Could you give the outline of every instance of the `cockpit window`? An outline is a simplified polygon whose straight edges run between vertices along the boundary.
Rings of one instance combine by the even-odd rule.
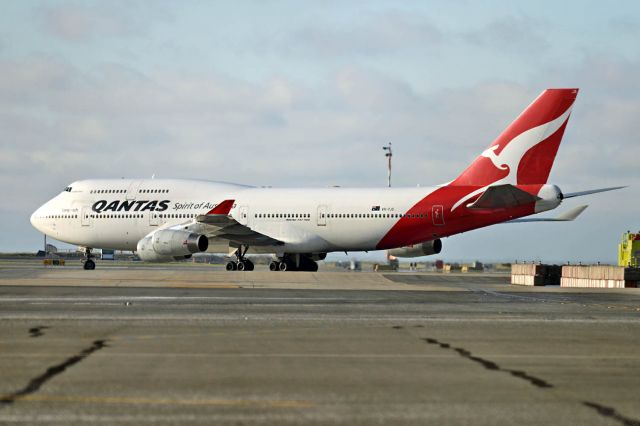
[[[70,187],[65,187],[63,192],[70,192],[72,191],[72,187],[68,186]]]

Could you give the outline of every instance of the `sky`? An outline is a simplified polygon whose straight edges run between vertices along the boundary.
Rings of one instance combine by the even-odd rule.
[[[546,87],[580,87],[580,92],[549,180],[568,192],[608,186],[629,185],[623,190],[565,201],[559,212],[584,203],[591,205],[576,222],[500,225],[444,239],[442,258],[452,260],[512,261],[517,260],[615,262],[618,239],[625,230],[640,231],[640,48],[640,2],[618,1],[615,7],[597,1],[479,1],[335,1],[313,2],[279,1],[108,1],[34,1],[4,2],[0,28],[0,251],[35,251],[42,246],[42,236],[29,224],[30,213],[73,181],[88,178],[155,177],[192,178],[284,187],[381,187],[386,185],[386,161],[381,146],[393,142],[393,186],[426,186],[451,181]]]

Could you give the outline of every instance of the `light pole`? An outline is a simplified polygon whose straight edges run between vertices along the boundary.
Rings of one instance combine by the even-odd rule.
[[[385,156],[387,157],[388,161],[388,187],[391,187],[391,180],[392,160],[392,145],[390,141],[387,146],[383,146],[383,150],[385,150],[386,151]]]

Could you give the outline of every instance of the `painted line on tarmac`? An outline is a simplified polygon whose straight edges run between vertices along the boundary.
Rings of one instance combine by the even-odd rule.
[[[451,355],[443,354],[388,354],[366,353],[347,354],[333,353],[279,353],[275,354],[261,353],[228,354],[194,353],[165,352],[159,353],[123,352],[119,353],[110,352],[109,357],[141,358],[150,357],[201,358],[235,359],[246,358],[295,358],[358,359],[362,358],[375,359],[450,359]],[[513,355],[489,354],[493,359],[510,360],[528,360],[533,359],[550,360],[638,360],[638,356],[618,356],[576,355]],[[0,354],[0,359],[13,358],[32,358],[36,359],[47,358],[58,354],[43,354],[15,353],[13,354]],[[119,339],[110,339],[114,342]]]
[[[451,358],[446,354],[389,354],[367,353],[343,354],[321,353],[277,353],[273,354],[265,353],[219,354],[206,353],[154,352],[119,352],[109,352],[110,357],[140,358],[149,357],[220,358],[314,358],[342,358],[346,359],[357,358],[388,359],[436,359]],[[616,361],[636,360],[639,358],[633,355],[621,356],[581,355],[549,355],[539,354],[535,355],[487,354],[495,359],[514,360],[524,359],[529,360],[537,359],[544,360],[607,360]],[[54,352],[49,353],[8,353],[0,354],[0,359],[23,358],[41,359],[61,355]],[[123,339],[113,338],[109,341],[132,340],[127,338]]]
[[[182,321],[187,320],[198,321],[224,320],[251,323],[270,321],[286,322],[297,321],[304,323],[318,323],[339,321],[356,324],[376,322],[382,324],[393,322],[406,321],[428,323],[467,323],[471,321],[479,323],[494,323],[498,324],[511,323],[522,323],[529,324],[542,323],[597,324],[627,324],[638,325],[637,317],[623,318],[532,318],[528,317],[514,318],[496,316],[489,318],[470,316],[463,318],[459,316],[425,317],[421,314],[412,314],[408,316],[360,315],[356,317],[345,317],[345,313],[325,314],[312,315],[308,314],[281,314],[265,315],[229,313],[203,312],[192,314],[177,313],[160,315],[156,314],[142,313],[138,315],[119,315],[115,319],[111,311],[102,315],[92,314],[80,314],[74,313],[65,315],[58,313],[45,314],[39,313],[12,313],[0,312],[0,319],[5,320],[64,321],[69,320],[78,321],[82,320],[91,321],[131,321],[135,320],[158,321]],[[263,306],[278,307],[278,305],[272,304]],[[307,308],[309,305],[299,305]],[[326,305],[317,305],[321,307]]]
[[[76,395],[29,395],[20,398],[20,402],[50,402],[73,403],[100,404],[141,405],[189,406],[225,406],[248,407],[279,408],[309,408],[315,405],[312,401],[304,400],[271,400],[249,399],[228,399],[216,398],[194,399],[176,399],[160,398],[138,397],[120,397],[98,396]]]
[[[40,279],[15,279],[10,278],[6,279],[0,279],[0,286],[13,287],[51,287],[110,288],[118,287],[133,288],[183,288],[206,289],[237,289],[242,288],[248,284],[211,284],[200,282],[179,281],[171,280],[152,280],[148,279],[142,280],[122,279],[111,279],[98,283],[94,279],[89,282],[70,282],[69,279],[63,279],[57,278],[44,282]]]
[[[210,300],[227,301],[248,301],[252,302],[269,301],[332,301],[341,302],[345,301],[370,302],[376,301],[379,299],[367,299],[355,300],[351,298],[321,297],[236,297],[214,296],[90,296],[92,297],[61,296],[45,297],[35,296],[33,297],[0,297],[0,303],[31,302],[68,302],[72,303],[79,302],[115,302],[138,301],[206,301]]]

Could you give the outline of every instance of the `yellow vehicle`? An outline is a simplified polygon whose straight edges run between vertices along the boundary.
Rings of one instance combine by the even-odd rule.
[[[639,267],[640,261],[640,233],[635,234],[628,231],[622,236],[622,240],[618,247],[618,266],[631,267]]]

